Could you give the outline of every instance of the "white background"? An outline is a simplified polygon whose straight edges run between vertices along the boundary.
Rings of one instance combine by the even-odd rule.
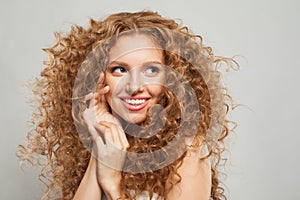
[[[20,170],[18,160],[15,155],[18,144],[23,143],[27,130],[26,121],[29,121],[32,110],[25,102],[26,89],[21,85],[39,75],[42,69],[42,61],[48,58],[41,48],[47,47],[53,44],[55,40],[53,32],[69,32],[71,24],[78,24],[86,27],[90,17],[98,19],[112,13],[124,11],[139,11],[145,9],[157,11],[165,17],[182,19],[184,25],[189,26],[194,32],[203,36],[205,44],[212,46],[216,54],[229,57],[236,55],[241,67],[240,71],[225,74],[225,80],[236,102],[245,105],[238,108],[231,116],[239,125],[230,141],[231,157],[225,170],[227,174],[226,187],[229,200],[277,200],[300,199],[299,185],[300,177],[299,163],[300,155],[297,145],[300,140],[298,124],[300,119],[299,113],[300,109],[299,80],[300,67],[299,63],[300,27],[300,2],[296,0],[210,0],[203,1],[181,0],[114,0],[110,1],[96,0],[77,1],[73,0],[34,0],[20,1],[12,0],[8,1],[0,0],[0,89],[1,93],[0,104],[0,167],[0,200],[28,200],[37,199],[42,192],[42,184],[37,180],[38,168],[25,167],[24,171]]]

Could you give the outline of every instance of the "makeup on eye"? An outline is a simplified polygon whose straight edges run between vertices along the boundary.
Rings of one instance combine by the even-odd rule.
[[[128,72],[127,71],[125,68],[126,67],[120,66],[111,66],[113,67],[109,67],[109,72],[114,74],[115,75],[119,75],[117,74],[121,75]]]
[[[162,64],[154,63],[150,64],[148,63],[139,67],[141,71],[141,72],[147,76],[154,76],[158,74],[163,69]],[[125,66],[121,65],[112,65],[108,67],[108,72],[112,73],[114,75],[122,75],[133,69],[135,67],[131,67],[126,65]]]
[[[158,74],[161,70],[160,67],[156,66],[147,66],[145,70],[144,71],[145,75],[150,76],[154,76]]]

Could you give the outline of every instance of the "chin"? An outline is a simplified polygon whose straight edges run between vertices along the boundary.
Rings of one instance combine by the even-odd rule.
[[[124,124],[130,123],[139,125],[139,124],[143,123],[146,119],[146,114],[125,112],[126,113],[122,112],[118,112],[114,110],[112,110],[112,114],[123,124],[126,123]]]
[[[125,120],[127,123],[140,124],[145,121],[146,117],[147,116],[132,115],[130,114],[125,117],[122,117],[124,121]]]

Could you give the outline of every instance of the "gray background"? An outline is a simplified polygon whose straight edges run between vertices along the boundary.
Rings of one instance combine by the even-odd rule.
[[[18,1],[14,0],[8,1],[1,0],[0,13],[0,89],[1,93],[0,104],[0,157],[0,199],[25,200],[37,199],[42,192],[42,185],[37,179],[38,169],[28,166],[22,171],[19,166],[15,153],[18,144],[24,141],[27,128],[26,122],[30,119],[32,110],[25,102],[25,97],[28,93],[23,86],[26,81],[34,79],[40,72],[42,68],[42,61],[48,57],[40,50],[53,44],[55,40],[52,32],[69,32],[71,24],[87,25],[89,17],[102,18],[111,13],[123,11],[136,11],[144,9],[149,9],[157,11],[166,17],[182,19],[183,23],[191,28],[194,32],[203,36],[205,44],[212,46],[216,54],[230,57],[236,55],[241,67],[240,71],[236,72],[225,73],[224,78],[236,102],[244,105],[231,114],[231,119],[237,121],[239,125],[235,132],[228,141],[230,150],[230,160],[224,170],[227,174],[226,186],[229,199],[236,200],[263,200],[300,199],[299,184],[300,177],[299,166],[300,153],[297,147],[300,138],[298,126],[299,120],[300,103],[299,86],[299,56],[300,34],[299,17],[300,3],[296,0],[253,0],[249,1],[235,0],[210,0],[203,1],[181,0],[164,1],[152,0],[115,0],[111,1],[95,0],[90,1],[58,0],[45,1],[39,0]]]

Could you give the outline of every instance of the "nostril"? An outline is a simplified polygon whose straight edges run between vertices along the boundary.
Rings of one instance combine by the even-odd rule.
[[[143,91],[142,87],[139,87],[135,88],[130,88],[126,91],[130,96],[134,96],[142,92]]]
[[[143,89],[143,85],[139,84],[139,83],[134,81],[130,81],[125,87],[127,93],[131,95],[137,94],[138,93],[142,91]]]

